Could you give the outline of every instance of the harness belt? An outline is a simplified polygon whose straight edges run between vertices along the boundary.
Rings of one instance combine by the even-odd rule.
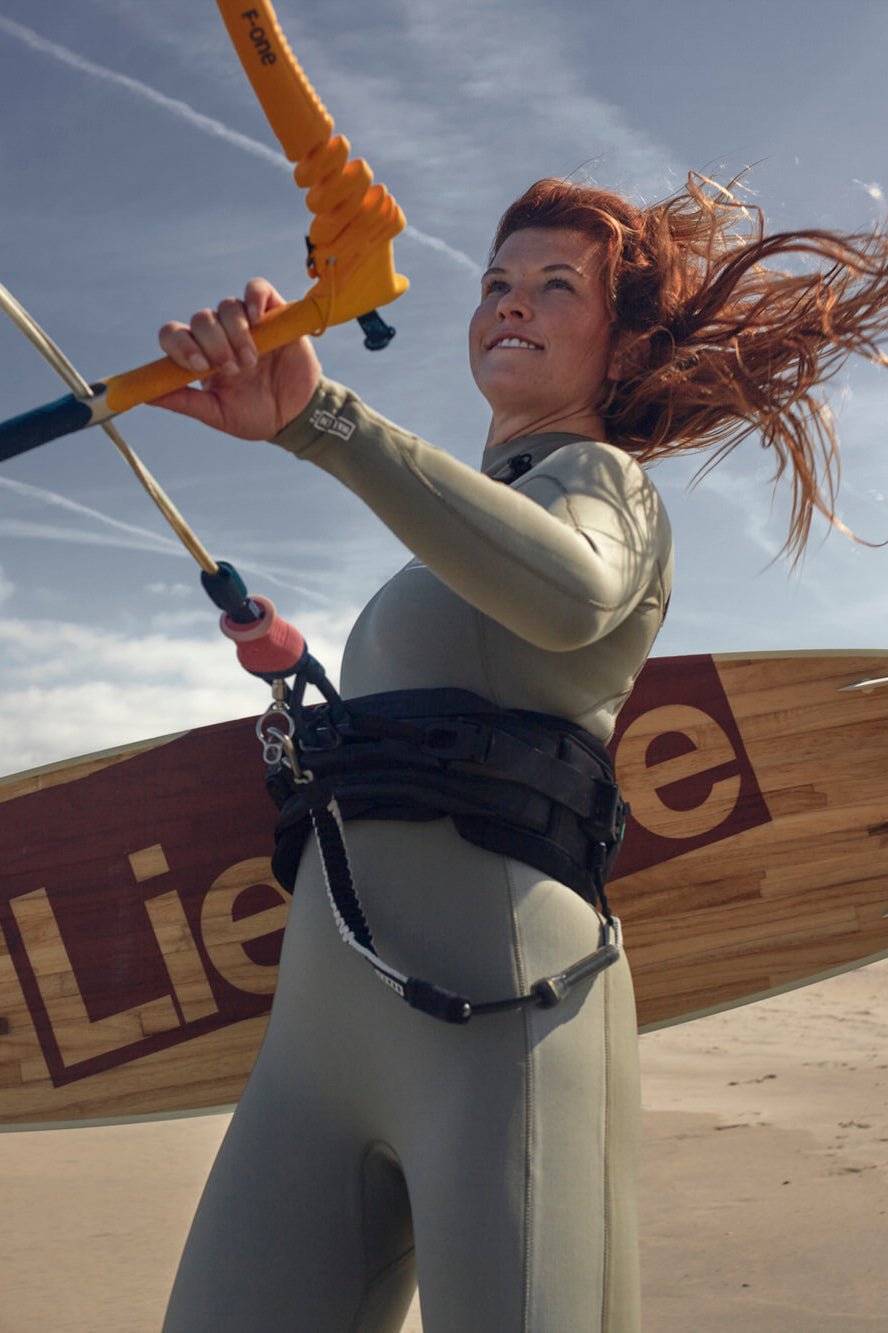
[[[591,979],[620,956],[620,924],[610,911],[604,887],[621,843],[628,807],[621,799],[608,753],[600,740],[565,719],[526,710],[502,709],[472,692],[452,689],[425,689],[376,694],[343,702],[324,680],[325,703],[306,707],[300,702],[304,686],[298,679],[286,702],[293,733],[280,762],[271,766],[265,782],[280,811],[272,865],[282,887],[292,893],[304,845],[313,830],[317,839],[330,903],[341,935],[408,1004],[446,1022],[465,1023],[474,1015],[506,1011],[532,1004],[549,1007],[560,1002],[576,984]],[[527,994],[479,1004],[427,981],[404,975],[379,958],[351,875],[343,824],[352,819],[423,821],[450,816],[462,837],[483,848],[525,862],[573,889],[602,915],[600,948],[559,974],[536,981]]]

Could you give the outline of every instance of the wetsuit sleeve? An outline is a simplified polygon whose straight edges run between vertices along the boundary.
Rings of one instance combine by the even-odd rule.
[[[516,488],[494,481],[381,417],[343,386],[323,378],[308,408],[276,436],[274,443],[327,471],[360,497],[427,567],[470,604],[534,645],[553,651],[567,651],[587,645],[609,632],[630,613],[652,582],[663,541],[658,497],[641,468],[622,451],[585,440],[549,456]]]

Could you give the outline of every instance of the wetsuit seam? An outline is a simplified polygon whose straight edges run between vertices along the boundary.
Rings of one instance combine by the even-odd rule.
[[[533,1295],[533,1262],[534,1258],[532,1221],[534,1213],[532,1162],[533,1162],[535,1101],[533,1051],[531,1028],[531,1016],[526,1009],[522,1016],[523,1027],[525,1075],[524,1086],[524,1145],[523,1232],[522,1247],[524,1270],[523,1292],[522,1333],[532,1333],[531,1318]],[[510,863],[506,858],[504,864],[510,908],[510,922],[517,983],[520,993],[525,993],[528,983],[519,930],[515,886]]]
[[[524,1261],[525,1271],[524,1290],[523,1333],[533,1333],[531,1326],[531,1315],[533,1303],[533,1270],[534,1254],[532,1221],[534,1213],[533,1182],[532,1172],[535,1104],[533,1053],[530,1030],[531,1016],[526,1009],[523,1014],[526,1076],[525,1081],[525,1145],[524,1168],[525,1179],[524,1200]]]
[[[497,687],[493,665],[493,657],[489,649],[487,630],[488,618],[478,609],[474,608],[476,639],[485,688],[485,695],[494,703],[502,707],[506,706]]]
[[[612,1258],[610,1152],[610,1087],[611,1071],[610,1014],[611,978],[606,972],[601,979],[603,983],[602,1009],[604,1029],[603,1038],[603,1114],[604,1118],[603,1133],[603,1193],[602,1208],[603,1218],[601,1331],[605,1333],[609,1330],[610,1310],[609,1306],[610,1288],[610,1269]]]

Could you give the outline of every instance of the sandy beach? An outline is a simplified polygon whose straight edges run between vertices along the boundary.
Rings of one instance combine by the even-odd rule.
[[[847,1333],[888,1328],[888,960],[758,1004],[648,1035],[642,1039],[645,1121],[641,1214],[645,1333]],[[158,1123],[0,1136],[0,1333],[156,1333],[190,1219],[229,1118],[216,1116]],[[405,1324],[405,1333],[421,1333],[418,1301]],[[509,1330],[455,1330],[451,1333],[504,1333]]]

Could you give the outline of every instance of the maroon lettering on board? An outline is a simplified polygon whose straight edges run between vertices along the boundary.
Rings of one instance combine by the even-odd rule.
[[[269,1010],[289,898],[275,885],[268,869],[276,812],[264,789],[262,759],[251,719],[195,731],[78,780],[0,804],[0,921],[54,1086],[60,1086]]]
[[[610,749],[616,763],[617,777],[633,810],[612,879],[620,878],[771,821],[771,816],[711,655],[649,659],[619,717]]]

